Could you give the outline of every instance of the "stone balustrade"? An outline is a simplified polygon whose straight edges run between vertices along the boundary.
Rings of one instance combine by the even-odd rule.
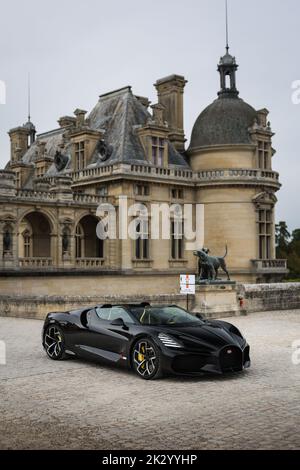
[[[279,185],[279,175],[276,171],[255,169],[229,169],[205,170],[196,172],[186,169],[170,168],[166,168],[149,165],[127,164],[116,164],[90,168],[70,173],[74,183],[84,180],[95,179],[108,176],[122,174],[130,174],[136,176],[155,177],[159,179],[168,179],[181,180],[187,182],[194,182],[195,184],[208,183],[219,183],[233,181],[239,182],[264,181]],[[23,189],[17,191],[17,199],[34,199],[51,200],[56,199],[57,195],[55,188],[55,178],[44,178],[40,180],[52,186],[51,193],[47,191]],[[74,199],[76,202],[95,203],[101,202],[100,196],[96,195],[84,195],[74,194]]]
[[[151,165],[133,164],[117,164],[91,168],[72,173],[73,181],[76,182],[82,179],[91,179],[114,174],[128,174],[148,177],[152,177],[190,181],[197,183],[217,181],[219,182],[231,180],[239,180],[243,181],[258,180],[268,180],[279,185],[279,173],[270,170],[252,169],[242,169],[238,168],[229,169],[207,170],[195,172],[188,169],[168,168],[159,167]]]
[[[57,193],[54,191],[49,192],[45,191],[25,189],[17,190],[16,198],[19,200],[24,200],[53,201],[57,199]],[[81,204],[97,204],[109,202],[109,201],[113,203],[113,198],[102,196],[95,194],[73,193],[73,202]]]
[[[23,258],[19,258],[19,267],[22,268],[38,269],[41,268],[54,268],[52,257],[25,257]],[[103,258],[77,258],[75,261],[75,267],[82,269],[98,269],[104,265],[105,259]],[[70,269],[70,266],[67,267]]]
[[[72,175],[73,181],[77,181],[82,179],[86,179],[93,178],[101,176],[113,174],[113,169],[118,166],[109,165],[105,165],[105,166],[90,168],[85,169],[73,172]]]
[[[74,201],[79,203],[90,204],[97,204],[104,203],[108,202],[109,198],[109,197],[92,194],[76,193],[74,193],[73,198]]]
[[[16,198],[21,199],[28,199],[41,200],[46,201],[44,200],[49,200],[51,201],[56,199],[56,193],[54,192],[43,191],[26,189],[22,189],[17,191],[17,193]]]
[[[198,178],[200,181],[223,180],[230,180],[234,179],[241,180],[246,180],[257,179],[255,180],[264,179],[268,179],[277,182],[279,181],[279,173],[270,170],[248,169],[220,169],[218,170],[210,170],[202,171],[197,173]]]
[[[53,263],[52,258],[46,257],[27,257],[25,258],[19,258],[19,266],[22,268],[49,268],[53,266]]]
[[[275,259],[270,259],[268,260],[252,260],[252,263],[254,268],[256,272],[262,272],[266,271],[271,272],[286,272],[288,271],[287,264],[287,260]]]
[[[75,261],[76,268],[89,269],[96,269],[101,267],[104,265],[105,259],[103,258],[77,258]]]
[[[130,165],[130,172],[136,174],[142,174],[152,176],[164,177],[169,178],[174,178],[179,179],[177,178],[188,179],[193,179],[194,175],[192,171],[185,169],[180,169],[166,168],[150,166],[140,165]]]
[[[79,171],[73,172],[72,176],[74,182],[83,179],[96,178],[109,175],[116,174],[129,174],[160,177],[167,178],[172,178],[193,179],[193,171],[186,169],[177,169],[169,168],[157,167],[150,165],[122,164],[118,164],[114,165],[110,165],[92,168]]]

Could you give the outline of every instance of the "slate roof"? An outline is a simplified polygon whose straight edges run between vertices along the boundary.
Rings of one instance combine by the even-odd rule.
[[[113,150],[109,159],[103,162],[98,158],[96,153],[93,157],[93,163],[97,165],[103,165],[118,162],[126,163],[149,164],[148,160],[137,133],[137,128],[146,124],[151,115],[138,99],[132,92],[130,87],[126,87],[116,91],[100,96],[99,101],[90,114],[88,118],[90,127],[96,130],[105,129],[105,140],[107,144],[112,145]],[[185,159],[176,150],[169,141],[169,164],[174,165],[187,166]]]
[[[254,108],[238,97],[229,95],[222,95],[217,99],[202,112],[197,119],[193,128],[189,150],[210,146],[221,145],[252,144],[249,129],[254,123],[257,113]]]
[[[109,158],[103,162],[100,158],[97,149],[92,156],[90,167],[112,164],[119,162],[123,163],[150,164],[138,137],[137,128],[145,125],[151,115],[137,97],[133,94],[129,86],[101,96],[98,102],[89,115],[87,120],[89,128],[93,130],[105,130],[105,142],[112,147],[112,152]],[[53,159],[57,150],[68,156],[69,160],[67,165],[62,173],[70,170],[71,164],[71,144],[66,141],[65,146],[61,151],[61,145],[63,141],[63,136],[66,132],[66,128],[60,128],[38,135],[36,140],[24,155],[22,161],[28,164],[33,163],[37,156],[39,142],[45,142],[45,155]],[[169,157],[169,164],[172,165],[189,167],[182,155],[178,153],[172,144],[168,141]],[[53,176],[59,173],[53,162],[45,176]],[[30,177],[25,187],[31,187],[32,181]]]

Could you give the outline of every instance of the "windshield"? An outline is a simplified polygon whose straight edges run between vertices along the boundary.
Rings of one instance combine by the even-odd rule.
[[[140,324],[146,325],[177,326],[181,325],[182,326],[194,324],[203,324],[202,320],[201,320],[184,310],[176,306],[162,307],[151,307],[148,306],[144,307],[131,307],[131,311]]]

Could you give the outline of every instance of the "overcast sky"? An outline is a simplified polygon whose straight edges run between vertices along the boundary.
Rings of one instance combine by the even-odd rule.
[[[6,81],[7,91],[6,105],[0,105],[0,163],[3,167],[9,159],[9,129],[25,122],[27,114],[27,73],[31,73],[32,105],[32,119],[39,133],[57,127],[57,120],[61,115],[71,114],[78,107],[90,111],[102,93],[131,84],[135,94],[148,96],[152,102],[157,102],[153,83],[159,78],[174,73],[183,74],[189,82],[185,90],[185,129],[188,140],[194,122],[199,113],[214,99],[219,88],[219,79],[216,66],[225,44],[224,0],[126,0],[30,0],[0,1],[0,80]],[[273,161],[273,168],[280,172],[283,189],[278,193],[277,220],[286,220],[291,230],[300,226],[300,157],[299,153],[300,105],[291,104],[292,82],[300,79],[300,0],[229,0],[231,53],[235,55],[240,66],[237,79],[240,96],[257,109],[267,107],[270,111],[270,121],[275,132],[274,145],[278,152]]]

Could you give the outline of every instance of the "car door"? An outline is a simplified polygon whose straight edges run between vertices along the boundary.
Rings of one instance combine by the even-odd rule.
[[[126,353],[128,341],[131,339],[130,325],[134,325],[134,321],[126,310],[122,307],[107,307],[97,307],[88,312],[87,318],[88,326],[88,343],[84,349],[89,351],[92,354],[114,362],[119,361],[122,356]],[[111,323],[118,318],[122,318],[127,327],[125,330],[122,326],[111,325]]]

